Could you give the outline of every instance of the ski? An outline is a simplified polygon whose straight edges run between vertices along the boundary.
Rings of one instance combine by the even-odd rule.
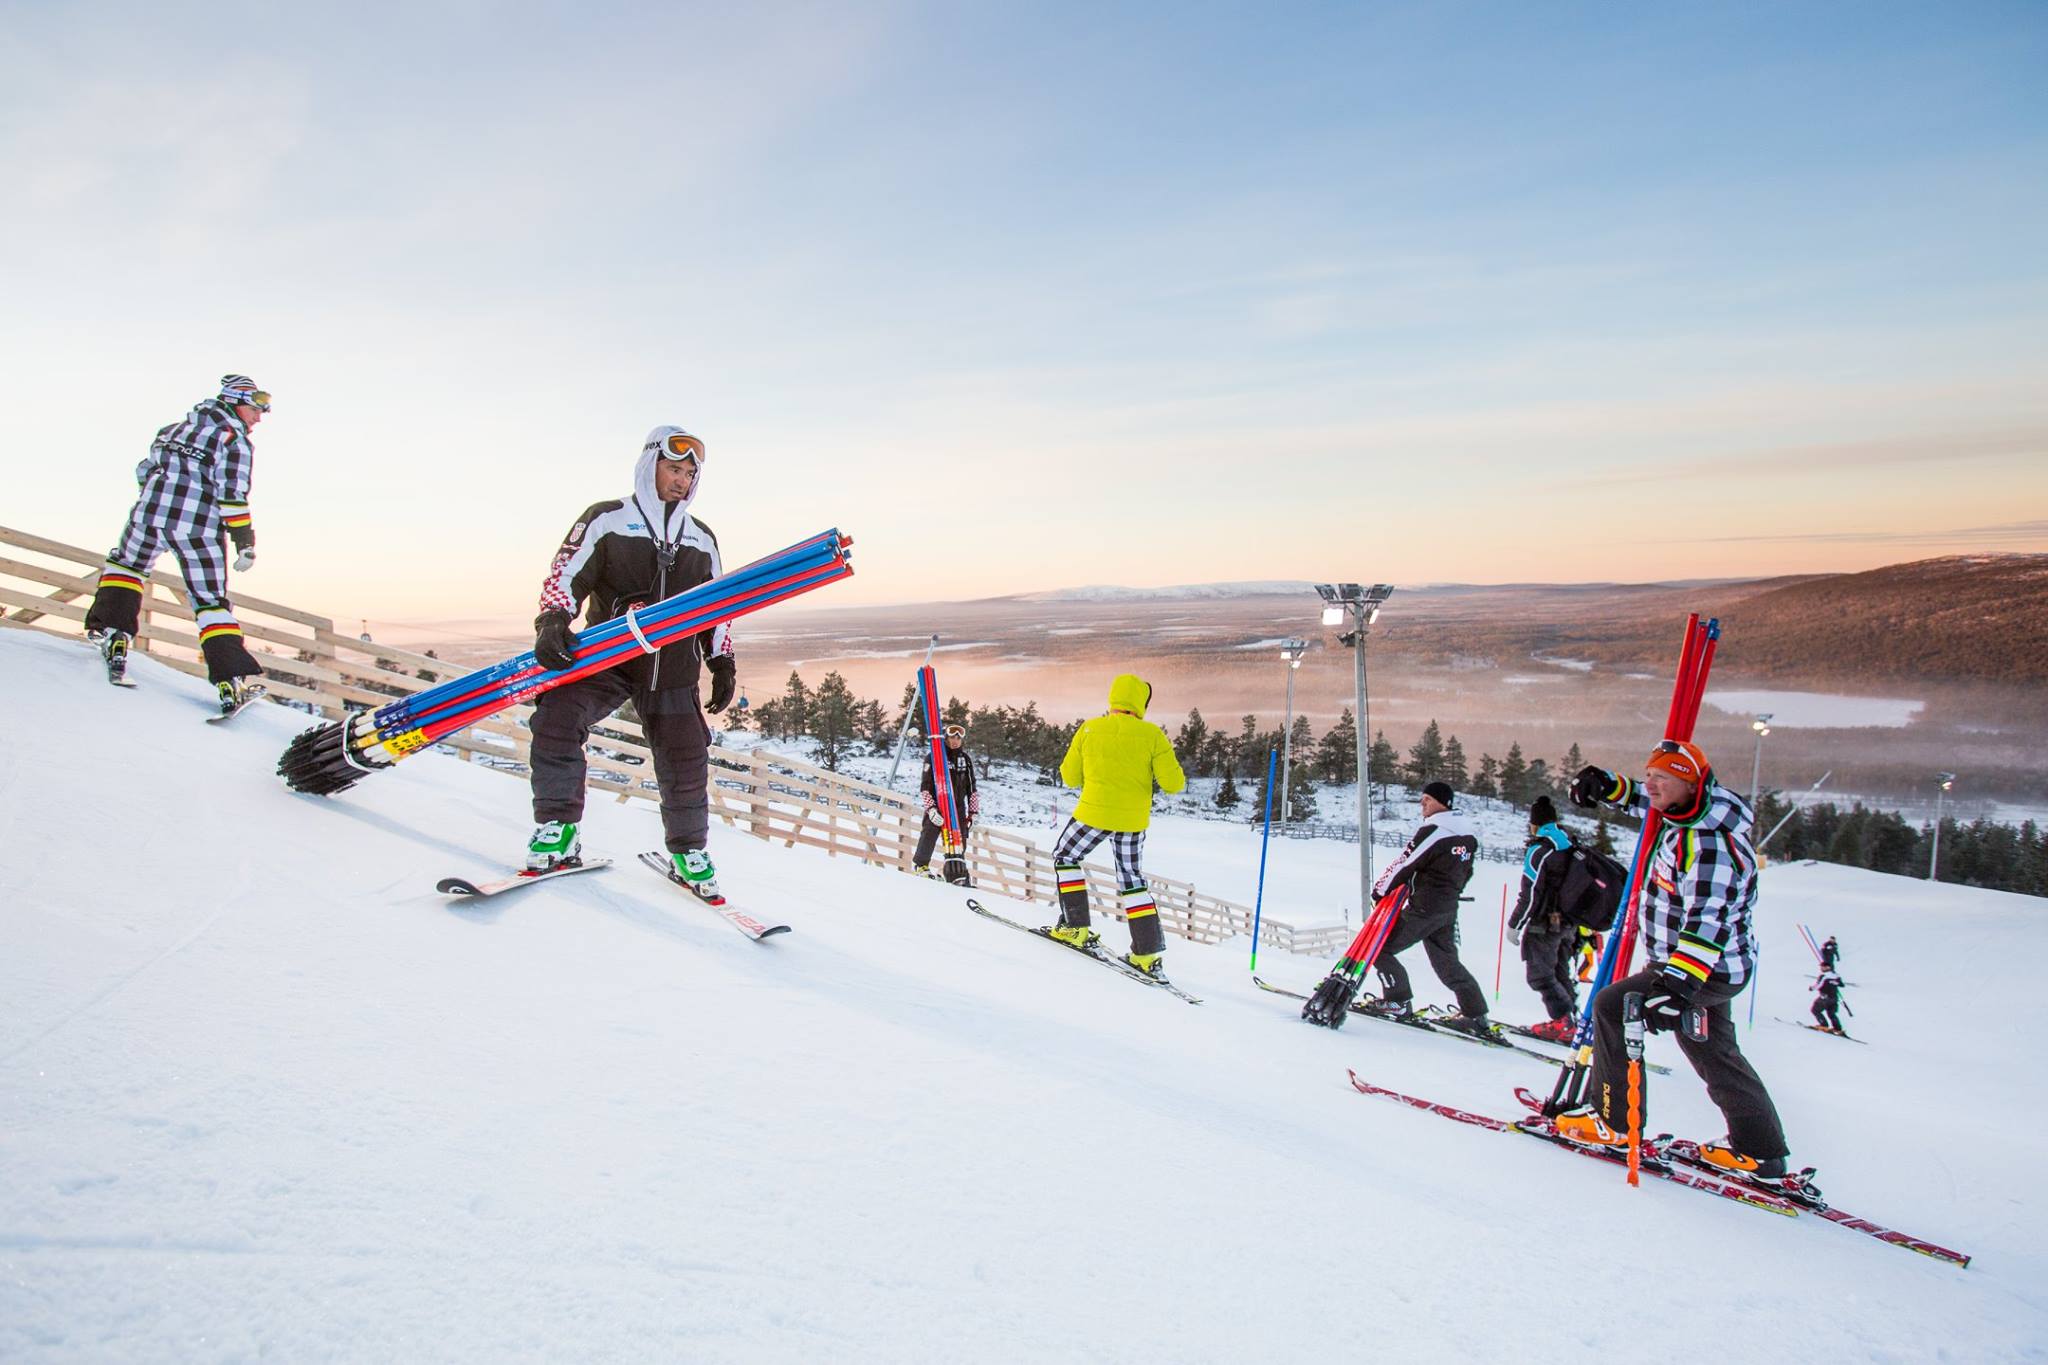
[[[1504,1023],[1501,1026],[1504,1031],[1519,1036],[1565,1048],[1569,1051],[1574,1045],[1570,1042],[1563,1042],[1534,1033],[1528,1026]],[[1659,1075],[1672,1075],[1670,1066],[1645,1061],[1643,1065],[1648,1072]],[[1570,1061],[1568,1057],[1560,1060]]]
[[[89,635],[84,637],[85,641],[101,658],[108,683],[115,686],[133,689],[138,685],[124,676],[130,647],[125,641],[110,649],[107,638]]]
[[[1367,997],[1353,1002],[1346,1011],[1350,1015],[1369,1018],[1443,1036],[1447,1036],[1489,1048],[1512,1051],[1557,1066],[1563,1066],[1567,1060],[1499,1039],[1490,1039],[1445,1026],[1430,1016],[1431,1007],[1403,1016],[1396,1016],[1373,1009],[1366,1003]],[[1306,994],[1272,984],[1254,976],[1253,981],[1260,989],[1290,998],[1307,1001],[1310,997]]]
[[[1970,1264],[1972,1257],[1832,1207],[1810,1181],[1814,1171],[1810,1167],[1787,1179],[1782,1195],[1802,1210],[1835,1224],[1870,1236],[1879,1241],[1964,1268]],[[1719,1170],[1704,1160],[1697,1143],[1681,1139],[1666,1139],[1661,1150],[1672,1159],[1686,1166],[1710,1170]],[[1751,1186],[1777,1194],[1779,1187]]]
[[[1541,1118],[1520,1123],[1469,1112],[1374,1085],[1350,1071],[1351,1084],[1361,1093],[1384,1098],[1427,1112],[1491,1131],[1520,1133],[1611,1166],[1625,1165],[1625,1151],[1619,1156],[1569,1140],[1549,1129]],[[1740,1187],[1664,1160],[1653,1142],[1643,1143],[1639,1172],[1788,1217],[1795,1216],[1799,1209],[1789,1200],[1746,1187]]]
[[[783,924],[765,924],[732,905],[721,895],[710,897],[703,896],[675,870],[672,859],[663,854],[643,851],[639,856],[641,862],[665,876],[668,880],[687,891],[694,899],[714,910],[737,930],[753,941],[758,941],[774,935],[790,932],[790,926]]]
[[[965,902],[968,908],[982,917],[1043,939],[1090,959],[1142,984],[1163,990],[1194,1006],[1204,1003],[1165,978],[1152,976],[1141,971],[1097,948],[1078,949],[1051,937],[1045,928],[1026,924],[994,912],[970,896]]]
[[[1834,1032],[1814,1024],[1791,1020],[1780,1017],[1774,1017],[1776,1021],[1825,1035],[1868,1046],[1868,1041],[1842,1033]]]
[[[505,878],[481,883],[458,877],[446,878],[437,883],[436,890],[441,894],[464,898],[486,898],[564,876],[601,869],[611,865],[610,859],[595,859],[559,865],[544,871],[522,871]]]
[[[267,694],[264,685],[258,684],[250,687],[240,696],[232,710],[220,711],[206,718],[208,724],[218,724],[231,720],[255,701]]]

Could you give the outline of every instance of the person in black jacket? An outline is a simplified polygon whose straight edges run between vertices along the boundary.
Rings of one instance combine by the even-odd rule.
[[[1820,951],[1820,962],[1824,972],[1832,972],[1836,970],[1839,964],[1840,950],[1837,939],[1831,935],[1823,944]]]
[[[964,749],[965,728],[957,724],[949,724],[944,729],[948,776],[955,802],[955,816],[963,848],[971,825],[978,816],[979,805],[974,762]],[[934,767],[927,749],[920,786],[920,797],[925,816],[913,857],[913,871],[920,875],[930,875],[929,862],[943,832],[944,816],[938,808]]]
[[[1845,1034],[1839,1015],[1841,990],[1845,984],[1843,978],[1830,967],[1824,967],[1811,989],[1816,992],[1816,998],[1811,1007],[1811,1013],[1818,1027],[1837,1034]]]
[[[1400,856],[1375,882],[1374,897],[1382,898],[1405,883],[1410,896],[1375,963],[1382,985],[1383,1013],[1406,1014],[1412,1006],[1412,990],[1406,970],[1395,955],[1419,943],[1424,946],[1432,969],[1457,998],[1459,1014],[1443,1022],[1450,1027],[1494,1037],[1500,1030],[1488,1020],[1484,993],[1457,955],[1459,897],[1471,875],[1479,841],[1471,820],[1453,809],[1455,795],[1447,783],[1431,782],[1422,789],[1422,822]]]
[[[586,786],[585,740],[591,727],[632,700],[653,758],[666,844],[680,877],[700,896],[713,900],[720,894],[708,851],[708,726],[701,711],[722,712],[735,695],[736,669],[728,626],[720,624],[614,667],[540,694],[532,721],[531,782],[536,829],[529,845],[527,867],[539,871],[578,859]],[[691,511],[706,460],[703,441],[674,425],[650,431],[635,469],[631,496],[592,505],[577,519],[551,565],[542,589],[534,653],[552,671],[575,667],[576,638],[570,624],[580,603],[589,626],[712,580],[723,572],[716,537]],[[700,665],[711,673],[710,698],[700,706]]]
[[[1576,1026],[1576,982],[1573,968],[1583,931],[1559,912],[1559,897],[1570,862],[1571,840],[1558,821],[1555,804],[1548,795],[1538,797],[1529,810],[1530,837],[1526,846],[1520,893],[1507,925],[1508,937],[1521,949],[1527,983],[1542,999],[1548,1019],[1529,1032],[1556,1042],[1572,1042]]]

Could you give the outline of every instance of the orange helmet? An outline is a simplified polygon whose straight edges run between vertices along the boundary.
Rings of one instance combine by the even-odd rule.
[[[1690,742],[1667,740],[1661,742],[1645,762],[1646,770],[1656,770],[1664,772],[1695,787],[1702,786],[1712,775],[1711,767],[1701,749]]]

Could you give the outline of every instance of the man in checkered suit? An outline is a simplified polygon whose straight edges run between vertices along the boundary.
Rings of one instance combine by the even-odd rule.
[[[1649,757],[1640,783],[1593,766],[1578,773],[1570,794],[1581,807],[1604,805],[1643,817],[1654,807],[1662,821],[1642,889],[1642,923],[1650,966],[1610,984],[1594,998],[1593,1112],[1558,1116],[1559,1133],[1597,1145],[1625,1144],[1628,1125],[1626,1062],[1623,1031],[1624,1001],[1631,994],[1643,996],[1644,1020],[1651,1031],[1671,1030],[1729,1126],[1726,1142],[1702,1144],[1704,1157],[1734,1174],[1769,1182],[1783,1177],[1789,1148],[1772,1098],[1737,1044],[1731,1001],[1750,984],[1757,960],[1752,921],[1757,892],[1752,813],[1744,799],[1717,781],[1701,749],[1689,742],[1665,741]],[[1637,1118],[1647,1126],[1647,1084]]]
[[[160,429],[135,474],[141,490],[119,541],[107,558],[85,626],[108,659],[110,674],[118,680],[128,647],[138,628],[141,601],[153,565],[166,549],[177,556],[209,674],[228,704],[241,693],[241,680],[263,672],[248,650],[228,599],[226,537],[236,547],[235,569],[246,570],[254,561],[254,535],[248,505],[253,459],[250,432],[270,409],[270,396],[245,375],[223,375],[218,395],[198,403],[184,418]]]

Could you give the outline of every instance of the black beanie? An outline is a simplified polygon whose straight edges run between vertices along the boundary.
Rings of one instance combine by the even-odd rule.
[[[1449,785],[1441,781],[1433,781],[1424,785],[1421,794],[1433,798],[1447,808],[1454,807],[1455,794]]]
[[[1558,818],[1557,811],[1551,798],[1547,795],[1539,795],[1529,809],[1529,821],[1531,825],[1539,828],[1556,822]]]

